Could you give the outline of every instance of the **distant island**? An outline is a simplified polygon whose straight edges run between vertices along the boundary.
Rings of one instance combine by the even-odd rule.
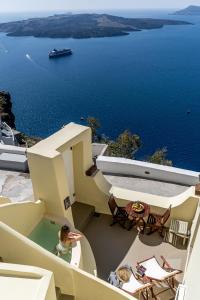
[[[174,15],[193,15],[195,16],[200,15],[200,6],[191,5],[187,7],[186,8],[175,12]]]
[[[162,19],[142,18],[126,18],[104,14],[67,14],[57,15],[42,18],[33,18],[25,20],[5,23],[0,23],[0,32],[5,32],[9,36],[31,36],[38,37],[61,38],[83,38],[102,37],[121,36],[126,35],[133,31],[140,31],[144,29],[154,29],[161,28],[166,25],[186,25],[191,23],[183,21]]]

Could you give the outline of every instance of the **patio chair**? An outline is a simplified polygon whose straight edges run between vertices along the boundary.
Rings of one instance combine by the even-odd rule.
[[[113,219],[113,221],[110,226],[112,226],[117,223],[118,223],[123,227],[125,228],[125,223],[128,219],[128,215],[124,207],[119,207],[117,204],[113,195],[111,195],[108,201],[108,203]]]
[[[145,276],[152,282],[156,282],[159,288],[166,288],[160,292],[159,292],[154,296],[156,297],[160,294],[170,289],[174,294],[176,293],[175,288],[175,284],[174,280],[176,275],[182,273],[182,271],[175,269],[172,268],[169,264],[164,258],[162,255],[161,258],[163,261],[163,265],[161,266],[155,256],[152,257],[139,263],[138,262],[138,267],[142,265],[145,269]]]
[[[159,231],[162,236],[163,232],[163,231],[165,223],[166,223],[170,216],[171,212],[171,204],[170,206],[165,212],[163,215],[156,214],[150,213],[147,222],[147,227],[151,228],[150,229],[150,232],[147,234],[151,234],[157,231]]]

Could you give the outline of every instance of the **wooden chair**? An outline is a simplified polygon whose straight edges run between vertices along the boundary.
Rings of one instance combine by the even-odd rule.
[[[138,263],[138,267],[142,265],[145,269],[145,275],[152,283],[154,282],[156,286],[162,290],[156,294],[154,294],[156,298],[160,293],[162,293],[170,289],[174,294],[176,293],[175,288],[175,284],[174,280],[176,275],[182,273],[182,271],[181,270],[173,269],[169,264],[164,258],[162,255],[161,258],[163,262],[162,267],[159,263],[157,259],[153,256],[146,260],[142,261]],[[164,290],[162,289],[165,288]]]
[[[110,226],[112,226],[117,223],[118,223],[123,227],[125,228],[125,224],[128,219],[128,215],[124,207],[119,207],[117,204],[113,195],[111,195],[108,201],[108,203],[113,219],[113,221]]]
[[[156,214],[150,213],[147,222],[147,227],[150,228],[150,232],[147,234],[151,234],[155,232],[155,231],[159,231],[162,236],[163,232],[163,229],[165,224],[169,218],[171,213],[171,204],[170,206],[165,212],[163,215]]]

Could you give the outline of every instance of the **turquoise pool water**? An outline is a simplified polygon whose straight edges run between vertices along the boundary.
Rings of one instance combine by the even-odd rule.
[[[34,229],[29,236],[29,240],[30,239],[36,243],[52,253],[56,253],[55,248],[58,243],[58,233],[61,227],[61,226],[47,219],[42,219],[42,220]],[[70,263],[72,254],[72,249],[70,248],[67,254],[61,256],[61,258]]]

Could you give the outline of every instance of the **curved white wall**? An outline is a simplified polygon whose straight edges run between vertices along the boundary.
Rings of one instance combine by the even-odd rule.
[[[159,165],[145,162],[115,157],[99,156],[96,161],[98,169],[105,173],[119,174],[124,175],[131,176],[135,176],[145,178],[158,180],[167,182],[171,182],[189,186],[198,184],[200,180],[200,173],[188,170],[166,166]]]
[[[152,206],[164,208],[168,208],[171,204],[173,208],[178,207],[195,194],[195,190],[193,186],[189,188],[184,192],[176,196],[171,197],[167,197],[161,196],[145,193],[134,191],[113,186],[110,191],[110,194],[113,194],[116,198],[129,201],[139,201],[144,202]]]

